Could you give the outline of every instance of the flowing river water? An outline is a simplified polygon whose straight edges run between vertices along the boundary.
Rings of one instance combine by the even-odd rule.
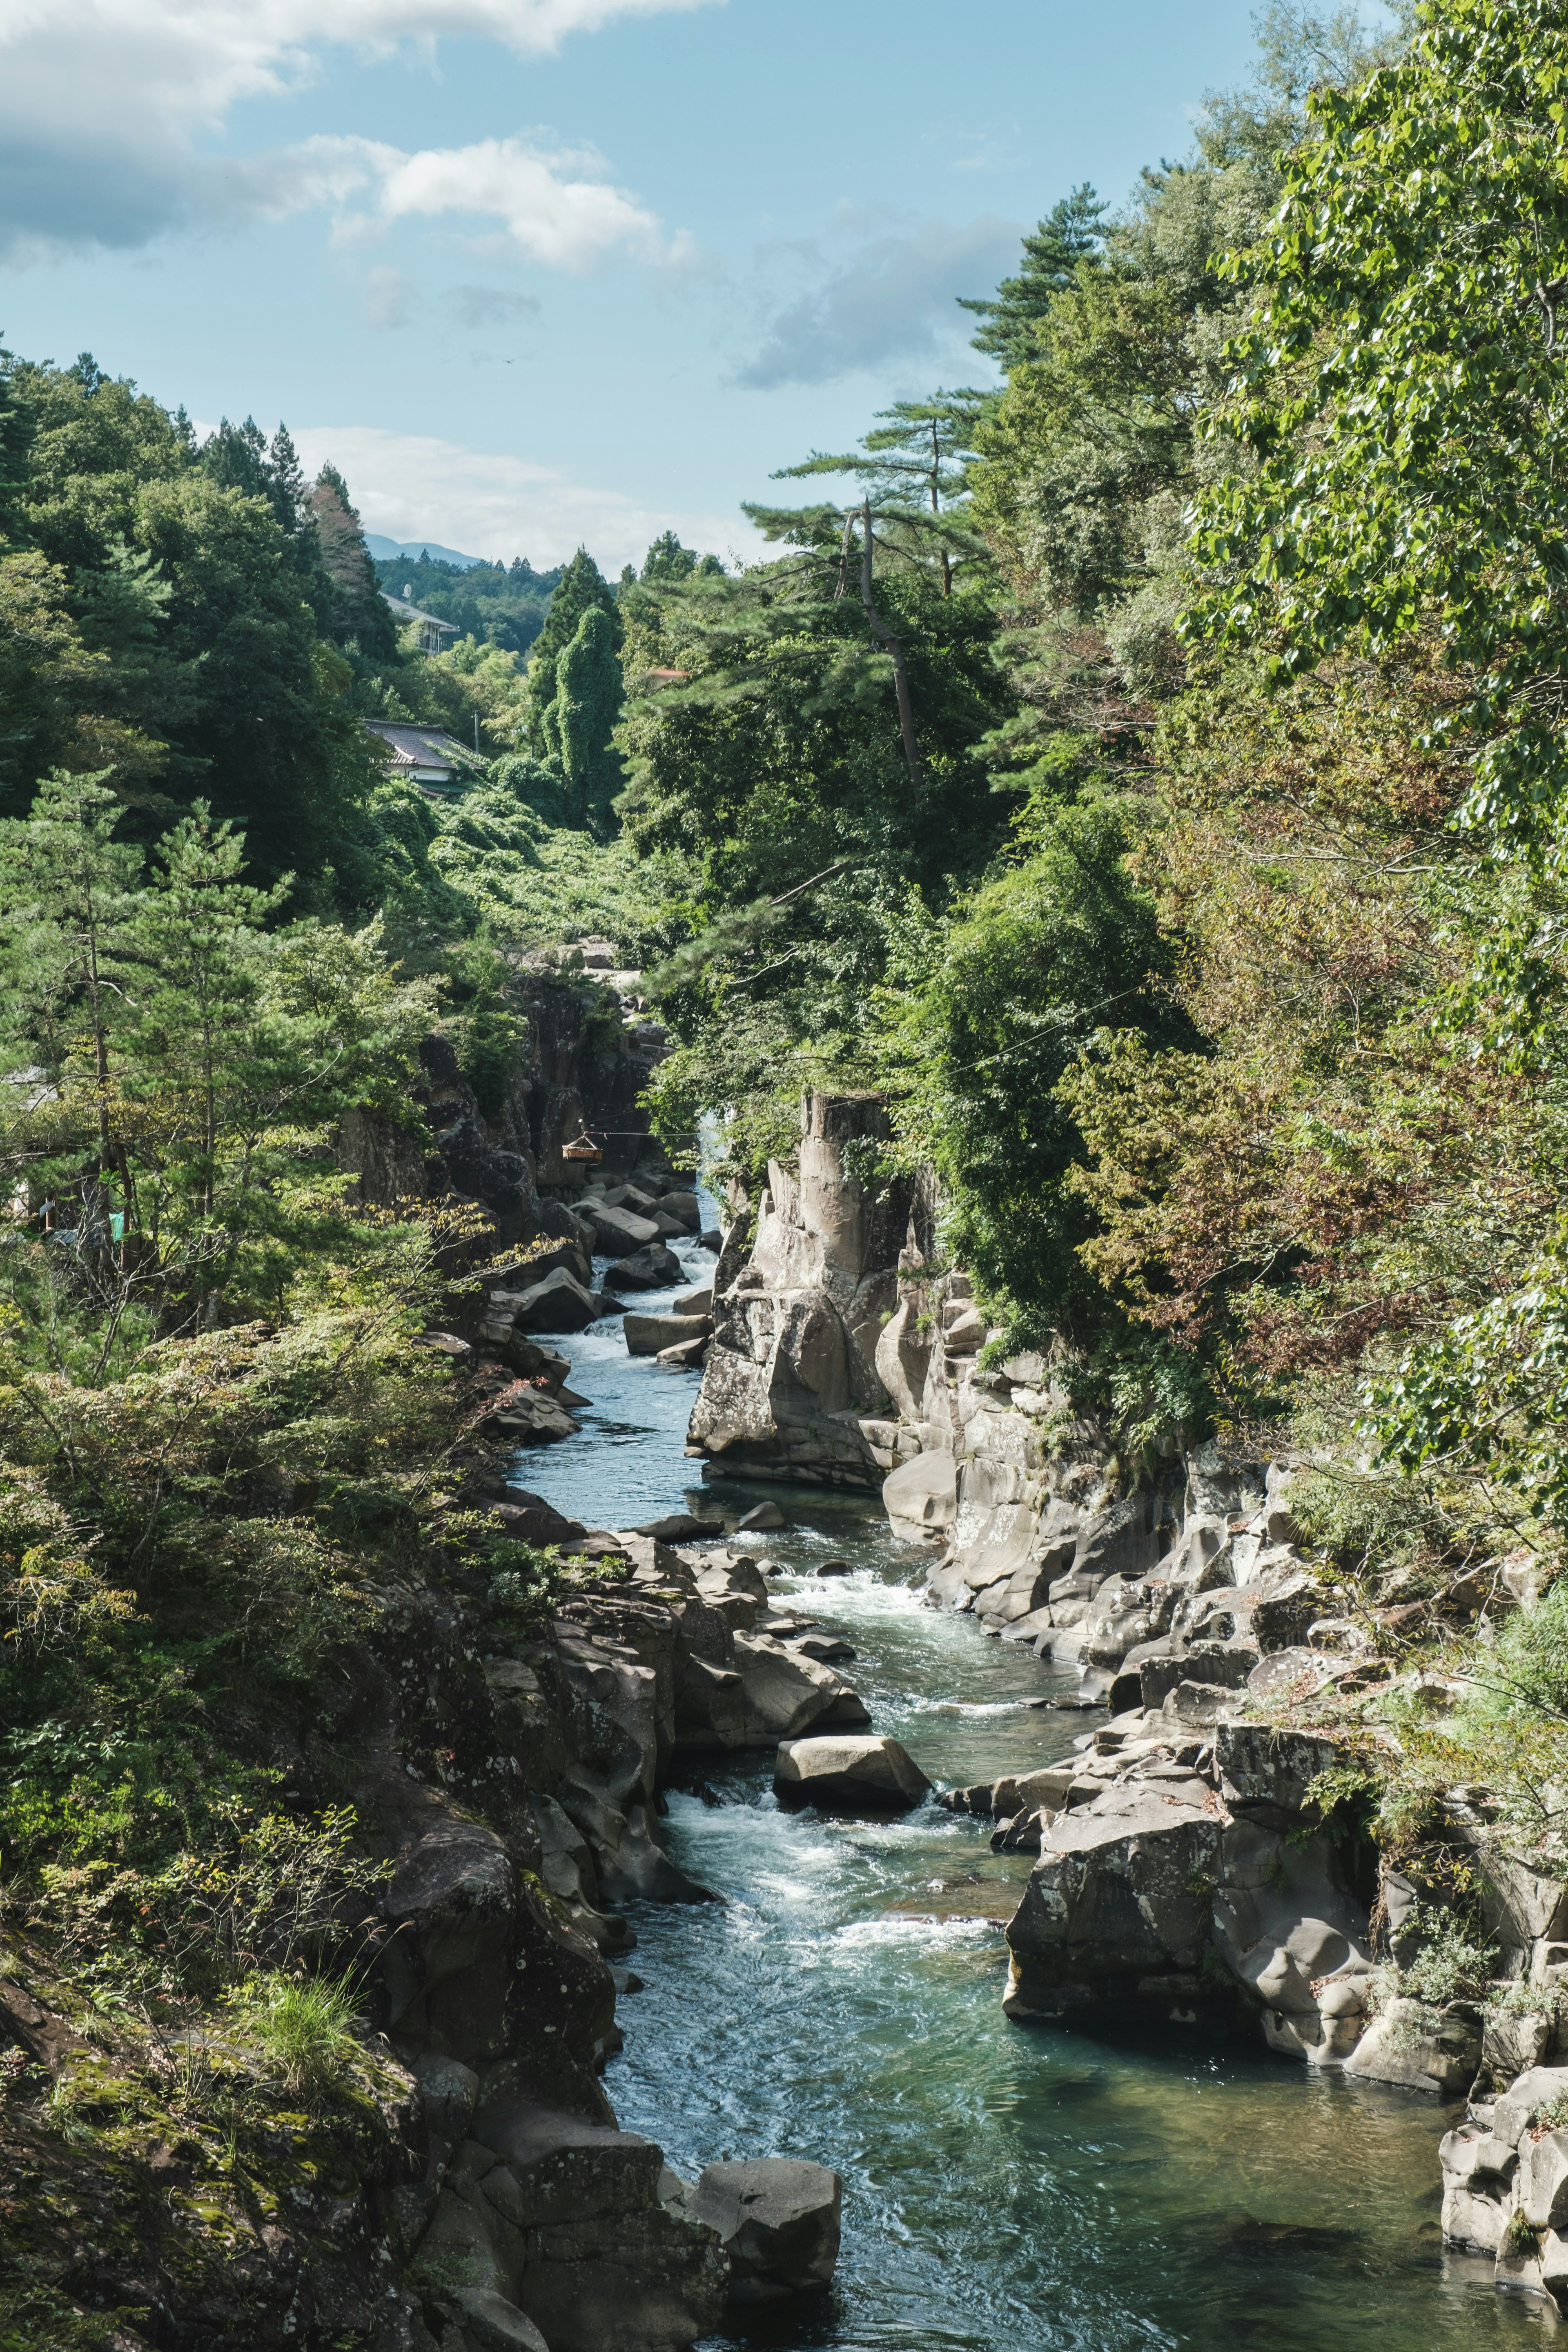
[[[633,1906],[642,1990],[619,2005],[626,2045],[605,2076],[622,2126],[656,2139],[688,2176],[710,2160],[790,2154],[835,2166],[845,2179],[843,2252],[832,2295],[712,2342],[821,2352],[1481,2352],[1540,2343],[1560,2325],[1540,2301],[1495,2292],[1490,2264],[1442,2250],[1436,2144],[1449,2118],[1435,2101],[1321,2078],[1259,2050],[1161,2035],[1017,2028],[1002,2017],[1005,1924],[1030,1862],[990,1853],[986,1825],[929,1805],[893,1822],[839,1822],[777,1809],[767,1756],[706,1762],[669,1801],[666,1842],[682,1866],[726,1898],[721,1906]],[[784,1566],[774,1589],[855,1645],[857,1661],[842,1669],[867,1702],[877,1731],[895,1735],[940,1786],[1023,1771],[1067,1753],[1087,1719],[1031,1704],[1071,1688],[1070,1676],[982,1634],[972,1620],[925,1607],[910,1586],[916,1562],[875,1507],[796,1487],[772,1489],[791,1524],[749,1547]],[[578,1436],[520,1456],[513,1476],[592,1528],[627,1528],[683,1507],[749,1508],[768,1488],[693,1488],[684,1437],[696,1382],[626,1355],[618,1320],[565,1341],[574,1388],[593,1400]],[[855,1563],[850,1578],[818,1579],[815,1565],[832,1556]],[[707,1279],[712,1258],[686,1247],[690,1282]],[[660,1310],[675,1292],[635,1302]]]

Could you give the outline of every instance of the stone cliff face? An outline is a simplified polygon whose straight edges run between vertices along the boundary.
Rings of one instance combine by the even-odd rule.
[[[523,1038],[500,1097],[485,1116],[448,1035],[433,1034],[421,1047],[422,1076],[413,1100],[425,1112],[435,1147],[426,1153],[405,1133],[357,1115],[345,1122],[338,1145],[341,1163],[359,1178],[362,1196],[368,1202],[453,1196],[479,1203],[493,1220],[501,1246],[568,1231],[562,1209],[584,1181],[584,1165],[564,1160],[561,1148],[587,1126],[604,1149],[602,1173],[629,1172],[647,1142],[648,1123],[638,1099],[665,1049],[665,1032],[639,1013],[635,973],[608,970],[560,977],[523,967],[512,982],[506,1007],[523,1025]]]
[[[900,1259],[913,1263],[929,1229],[916,1185],[867,1186],[846,1165],[846,1150],[886,1134],[885,1113],[873,1098],[812,1094],[805,1100],[798,1177],[772,1162],[748,1246],[743,1212],[715,1269],[713,1337],[690,1426],[691,1444],[708,1455],[712,1473],[875,1488],[889,1466],[881,1450],[889,1399],[878,1358],[884,1328],[898,1307]]]

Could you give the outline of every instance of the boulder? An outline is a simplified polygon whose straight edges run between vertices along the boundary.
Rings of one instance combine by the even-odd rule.
[[[662,1239],[654,1221],[626,1207],[614,1207],[601,1201],[587,1204],[582,1213],[594,1231],[598,1254],[624,1260]]]
[[[604,1275],[605,1289],[640,1291],[664,1288],[679,1280],[681,1273],[680,1262],[663,1242],[656,1240],[654,1244],[610,1265]]]
[[[661,1213],[675,1221],[683,1232],[695,1236],[700,1228],[700,1208],[696,1192],[687,1190],[673,1190],[663,1194],[658,1204]]]
[[[764,1501],[748,1511],[737,1520],[737,1532],[773,1531],[783,1529],[787,1524],[785,1516],[778,1505],[771,1501]]]
[[[772,2302],[792,2294],[824,2291],[830,2285],[839,2250],[842,2185],[837,2171],[802,2160],[772,2158],[709,2165],[686,2200],[691,2217],[716,2231],[731,2263],[730,2299],[737,2305]]]
[[[706,1317],[627,1312],[623,1324],[627,1352],[634,1356],[653,1356],[675,1347],[706,1339],[711,1330],[711,1321]]]
[[[519,1445],[551,1442],[577,1433],[579,1425],[558,1400],[542,1393],[523,1389],[506,1398],[500,1408],[487,1416],[482,1425],[485,1435]]]
[[[800,1737],[847,1699],[852,1701],[862,1720],[865,1713],[854,1693],[831,1669],[785,1648],[763,1634],[737,1633],[734,1636],[735,1665],[742,1685],[746,1746],[766,1747]]]
[[[713,1304],[713,1285],[710,1283],[682,1294],[673,1302],[672,1310],[675,1314],[711,1316]]]
[[[542,1498],[520,1489],[509,1489],[507,1499],[489,1505],[487,1516],[507,1537],[539,1547],[552,1546],[572,1550],[586,1534],[584,1523],[565,1517]]]
[[[822,1811],[851,1815],[908,1810],[922,1801],[933,1786],[899,1742],[889,1738],[851,1738],[815,1737],[781,1743],[775,1765],[773,1789],[782,1804],[792,1810],[809,1805]]]
[[[583,1329],[598,1317],[599,1307],[594,1295],[564,1267],[559,1267],[519,1296],[512,1328],[531,1332],[572,1332]]]
[[[1216,1816],[1176,1790],[1131,1783],[1124,1789],[1110,1788],[1090,1806],[1060,1813],[1044,1832],[1040,1854],[1006,1933],[1013,1959],[1004,2012],[1016,2021],[1106,2010],[1195,2016],[1201,1983],[1197,1973],[1208,1936],[1209,1890],[1216,1879],[1221,1826]]]
[[[1481,2035],[1479,2024],[1451,2011],[1437,2019],[1415,2001],[1397,1998],[1389,2001],[1344,2062],[1345,2075],[1439,2095],[1452,2095],[1467,2089],[1474,2078],[1480,2059]]]
[[[952,1454],[944,1451],[923,1453],[893,1471],[883,1483],[882,1497],[894,1534],[907,1541],[928,1541],[945,1534],[953,1526],[957,1506],[956,1467]]]
[[[660,1370],[672,1374],[701,1370],[711,1341],[706,1335],[658,1349],[655,1360]]]

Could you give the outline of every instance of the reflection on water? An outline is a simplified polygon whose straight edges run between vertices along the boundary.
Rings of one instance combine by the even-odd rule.
[[[1164,2346],[1205,2352],[1485,2352],[1559,2333],[1546,2305],[1494,2292],[1489,2264],[1442,2253],[1436,2155],[1446,2111],[1395,2091],[1317,2079],[1265,2053],[1134,2032],[1115,2039],[1008,2025],[1000,2013],[1006,1920],[1029,1860],[990,1853],[984,1825],[928,1807],[894,1822],[834,1822],[777,1810],[767,1760],[703,1763],[708,1796],[672,1790],[667,1832],[677,1859],[729,1899],[721,1906],[635,1908],[642,1991],[620,2005],[627,2044],[605,2079],[623,2125],[659,2140],[679,2169],[754,2154],[794,2154],[835,2165],[846,2178],[844,2248],[837,2290],[816,2312],[778,2314],[748,2329],[745,2341],[785,2352],[1147,2352]],[[874,1716],[944,1785],[1026,1769],[1068,1751],[1084,1719],[1029,1705],[1068,1679],[916,1599],[904,1581],[912,1563],[874,1508],[776,1488],[791,1529],[752,1542],[785,1567],[778,1591],[852,1642],[859,1656],[847,1671]],[[695,1383],[626,1360],[619,1331],[565,1342],[578,1386],[611,1425],[526,1457],[519,1477],[591,1525],[622,1527],[681,1505],[691,1469],[680,1451]],[[852,1579],[816,1580],[812,1563],[836,1554],[859,1563]]]

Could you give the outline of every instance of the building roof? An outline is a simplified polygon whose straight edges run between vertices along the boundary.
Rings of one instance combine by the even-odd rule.
[[[384,589],[382,593],[384,599],[405,624],[414,621],[448,634],[458,634],[458,625],[422,610],[402,596],[393,594]]]
[[[387,764],[395,769],[412,770],[445,769],[455,773],[461,768],[482,772],[487,764],[483,758],[440,729],[409,723],[366,719],[361,723],[383,742]]]

